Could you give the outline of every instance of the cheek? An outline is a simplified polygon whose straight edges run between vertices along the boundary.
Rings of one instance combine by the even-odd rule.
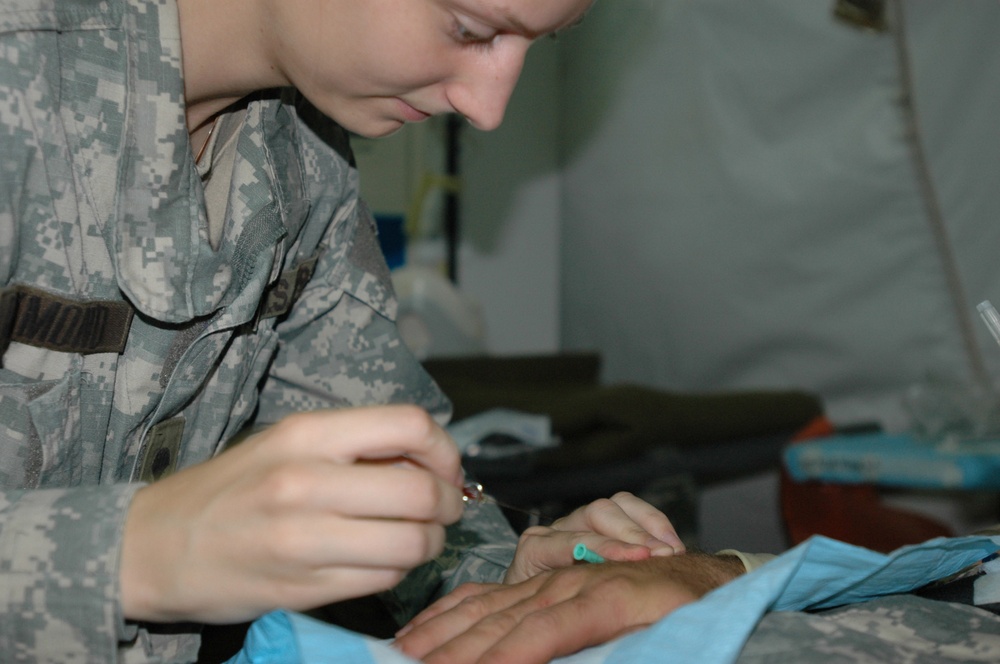
[[[423,43],[411,39],[405,43],[398,42],[379,49],[369,49],[367,53],[356,61],[359,74],[356,78],[357,82],[365,81],[373,86],[400,92],[404,92],[436,83],[448,77],[453,69],[449,54],[437,44]]]

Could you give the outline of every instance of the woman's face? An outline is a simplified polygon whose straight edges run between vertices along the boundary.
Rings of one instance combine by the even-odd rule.
[[[436,114],[456,112],[465,116],[474,126],[486,130],[498,127],[519,74],[528,48],[535,39],[567,27],[581,19],[593,0],[270,0],[269,7],[267,41],[280,75],[304,94],[315,106],[352,132],[371,137],[388,135],[407,122],[419,121]]]

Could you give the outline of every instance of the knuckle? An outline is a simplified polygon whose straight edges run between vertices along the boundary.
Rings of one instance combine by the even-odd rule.
[[[630,492],[626,491],[619,491],[614,494],[610,499],[611,501],[616,503],[623,502],[629,502],[637,499],[635,495]]]
[[[635,589],[632,579],[623,574],[618,573],[607,575],[594,582],[590,592],[596,597],[608,599],[626,597],[631,597]]]
[[[591,566],[572,566],[559,569],[557,573],[548,577],[542,590],[536,595],[536,599],[544,605],[556,600],[550,598],[563,598],[575,595],[580,588],[585,586],[595,570]]]
[[[531,526],[524,530],[519,537],[518,548],[525,546],[531,546],[533,541],[542,538],[546,537],[550,534],[551,530],[550,528],[542,526]]]
[[[299,430],[302,427],[310,420],[310,414],[306,412],[295,412],[285,416],[274,425],[273,428],[281,431],[286,434]]]
[[[371,580],[374,592],[388,590],[398,585],[406,575],[406,570],[388,569],[373,572]]]
[[[466,615],[476,619],[480,619],[491,614],[493,610],[492,606],[483,595],[476,594],[471,596],[466,597],[459,602],[456,609]]]
[[[276,508],[298,507],[303,505],[310,493],[311,478],[309,469],[298,464],[284,464],[270,470],[263,479],[260,485],[260,489],[263,493],[268,504]]]
[[[403,404],[398,406],[396,410],[400,425],[420,439],[424,439],[431,434],[436,424],[433,419],[427,411],[415,405],[409,404]]]
[[[404,564],[422,563],[438,554],[443,547],[444,533],[443,527],[429,524],[411,523],[402,528],[398,536],[397,544],[406,557]]]
[[[608,498],[602,498],[594,501],[585,508],[588,514],[593,515],[603,515],[618,509],[618,505],[612,500]]]
[[[315,413],[305,412],[296,412],[286,416],[270,427],[274,435],[267,437],[269,441],[280,443],[280,447],[286,450],[298,451],[304,445],[312,444],[308,432],[316,418]]]
[[[407,503],[412,517],[425,519],[434,515],[444,499],[442,488],[431,474],[424,472],[407,472],[405,478],[407,485]]]
[[[541,610],[533,612],[524,617],[521,622],[521,626],[530,633],[535,634],[553,634],[558,632],[562,626],[557,618],[552,611]]]
[[[594,570],[589,566],[583,565],[570,567],[565,569],[564,573],[553,575],[550,580],[551,585],[556,588],[563,587],[576,588],[582,586]]]
[[[458,586],[452,593],[457,597],[462,597],[473,596],[478,595],[483,584],[476,582],[465,582]]]
[[[501,611],[481,620],[477,628],[488,634],[490,634],[494,640],[498,640],[504,636],[510,633],[519,626],[520,620],[508,611]]]

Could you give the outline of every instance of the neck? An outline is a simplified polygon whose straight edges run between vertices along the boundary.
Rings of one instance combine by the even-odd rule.
[[[195,150],[199,149],[206,139],[212,120],[224,109],[254,91],[283,84],[268,56],[258,15],[260,3],[246,0],[177,0],[180,25],[187,127],[191,134]]]

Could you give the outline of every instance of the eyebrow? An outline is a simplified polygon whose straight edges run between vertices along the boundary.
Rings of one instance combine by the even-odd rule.
[[[529,28],[519,19],[508,10],[498,10],[497,15],[502,22],[514,32],[527,36],[533,40],[545,35],[554,36],[564,31],[577,26],[582,22],[588,12],[584,12],[572,22],[553,31],[545,33],[538,32]],[[483,18],[488,18],[484,14]]]
[[[507,11],[501,11],[500,15],[504,21],[518,33],[528,35],[532,37],[537,37],[537,35],[525,25],[516,17]]]
[[[506,11],[502,11],[501,15],[504,20],[519,33],[524,34],[532,38],[536,38],[547,35],[553,37],[582,23],[588,12],[583,13],[572,22],[553,31],[546,33],[538,33],[531,30],[518,19]]]
[[[534,39],[544,36],[552,38],[556,38],[563,33],[571,29],[576,27],[582,23],[587,13],[584,13],[570,23],[548,32],[544,33],[538,33],[529,30],[513,17],[505,15],[505,18],[517,29]]]

